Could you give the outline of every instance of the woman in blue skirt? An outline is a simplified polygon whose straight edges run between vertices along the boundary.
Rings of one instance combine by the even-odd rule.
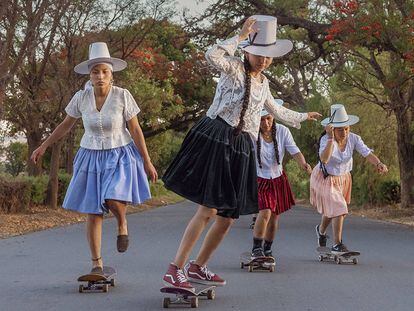
[[[256,161],[252,138],[257,140],[260,124],[261,112],[264,106],[271,115],[289,125],[299,128],[301,122],[308,119],[313,120],[321,115],[315,112],[299,113],[274,104],[274,99],[269,88],[269,82],[262,72],[268,68],[272,62],[273,57],[279,57],[289,52],[293,46],[289,40],[276,40],[277,18],[269,16],[254,16],[245,22],[240,34],[213,46],[206,53],[206,60],[221,73],[214,100],[207,113],[187,134],[176,157],[170,165],[163,177],[166,187],[188,199],[199,204],[197,211],[187,226],[174,260],[163,277],[163,281],[166,286],[195,290],[189,281],[211,285],[223,286],[226,281],[208,269],[206,265],[212,254],[217,248],[235,220],[241,215],[257,213],[258,207]],[[194,246],[211,219],[215,221],[207,233],[196,259],[185,265]],[[244,62],[233,56],[236,49],[245,39],[249,39],[244,46]]]
[[[31,159],[36,163],[48,147],[60,139],[71,130],[77,119],[82,118],[85,131],[81,141],[79,149],[74,160],[74,172],[63,203],[63,208],[87,214],[87,233],[92,259],[92,273],[103,274],[103,262],[101,256],[101,244],[103,215],[111,211],[118,220],[117,250],[124,253],[128,247],[128,231],[126,217],[126,204],[139,204],[150,198],[150,193],[147,175],[154,183],[157,179],[157,173],[150,159],[142,132],[137,117],[140,110],[129,91],[113,85],[113,72],[123,70],[127,65],[125,61],[110,56],[106,43],[97,42],[90,45],[89,60],[83,62],[75,67],[75,72],[90,75],[89,87],[79,91],[75,94],[66,108],[67,116],[56,128],[50,136],[33,152]]]

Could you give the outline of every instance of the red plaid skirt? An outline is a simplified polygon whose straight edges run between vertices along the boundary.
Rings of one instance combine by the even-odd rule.
[[[294,197],[289,184],[286,174],[283,171],[280,177],[273,179],[267,179],[258,177],[258,196],[259,210],[271,209],[270,210],[278,215],[290,209],[295,204]]]

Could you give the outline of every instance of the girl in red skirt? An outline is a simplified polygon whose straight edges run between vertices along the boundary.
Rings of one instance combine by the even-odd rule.
[[[256,145],[257,160],[258,192],[259,213],[254,228],[253,238],[252,259],[260,257],[273,257],[272,252],[272,245],[278,226],[279,215],[290,209],[295,204],[293,195],[286,175],[283,170],[282,163],[285,150],[291,155],[303,170],[310,174],[312,169],[297,146],[288,128],[275,122],[274,117],[264,109],[261,114],[260,130]]]

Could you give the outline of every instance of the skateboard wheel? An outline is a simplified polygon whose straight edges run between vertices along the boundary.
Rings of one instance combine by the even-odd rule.
[[[342,259],[338,257],[335,259],[336,264],[337,263],[338,264],[342,264]]]
[[[211,289],[212,290],[208,290],[207,293],[207,299],[212,300],[216,299],[215,298],[215,290]]]
[[[115,279],[111,279],[110,281],[110,285],[113,287],[115,287]]]
[[[321,263],[323,261],[323,257],[324,256],[320,255],[319,254],[318,259]]]
[[[250,264],[250,266],[248,266],[248,272],[253,272],[253,268]]]
[[[242,261],[240,264],[240,268],[243,269],[244,269],[244,263]]]
[[[198,308],[198,297],[192,297],[190,301],[191,307],[192,308]]]
[[[104,284],[102,288],[103,292],[108,292],[109,288],[109,285],[108,284]]]
[[[274,266],[270,266],[269,271],[270,272],[274,272],[275,271],[275,267]]]
[[[163,308],[169,308],[170,303],[171,301],[169,297],[164,297],[163,302]]]
[[[353,258],[353,261],[352,259],[353,264],[357,265],[356,264],[358,263],[358,259],[357,258]]]
[[[82,293],[84,289],[83,285],[79,285],[79,293]]]

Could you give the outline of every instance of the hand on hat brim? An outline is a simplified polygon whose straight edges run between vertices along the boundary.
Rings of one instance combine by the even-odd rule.
[[[330,118],[325,118],[325,119],[321,121],[321,125],[324,126],[331,125],[336,128],[341,127],[350,126],[355,124],[359,122],[359,117],[354,115],[348,115],[348,121],[339,123],[331,123],[329,122]]]

